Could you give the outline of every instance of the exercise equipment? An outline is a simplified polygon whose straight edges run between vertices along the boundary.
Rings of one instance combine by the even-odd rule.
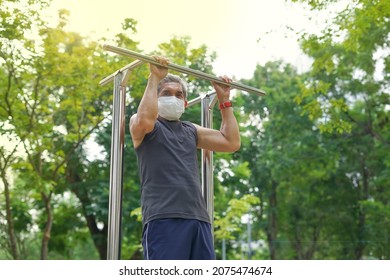
[[[103,86],[113,81],[114,82],[112,115],[112,133],[111,152],[109,205],[108,226],[107,260],[116,260],[120,259],[121,236],[122,197],[123,185],[123,169],[125,121],[125,99],[127,83],[132,70],[140,66],[145,63],[149,63],[157,65],[202,79],[226,85],[236,89],[262,96],[266,95],[263,90],[254,88],[237,82],[226,83],[221,78],[196,70],[171,63],[167,65],[162,65],[151,56],[144,55],[127,49],[105,44],[102,49],[121,55],[137,59],[136,60],[113,73],[100,81],[99,84]],[[213,151],[202,150],[201,157],[202,166],[201,169],[202,194],[206,204],[211,223],[214,219],[214,204],[213,165]],[[212,128],[213,108],[216,102],[216,94],[213,92],[198,97],[188,102],[188,107],[200,103],[201,105],[201,126],[208,128]]]

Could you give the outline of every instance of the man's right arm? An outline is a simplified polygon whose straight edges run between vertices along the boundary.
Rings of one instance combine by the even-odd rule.
[[[142,142],[145,135],[153,130],[156,120],[158,116],[158,99],[157,92],[158,84],[167,74],[168,69],[151,64],[150,67],[150,73],[147,85],[145,91],[138,108],[137,113],[132,116],[130,120],[130,132],[133,140],[134,148],[138,147]],[[166,65],[168,62],[166,59],[157,57],[155,59],[161,63]]]

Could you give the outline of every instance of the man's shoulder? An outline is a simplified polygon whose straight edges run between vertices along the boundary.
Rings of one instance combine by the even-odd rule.
[[[185,127],[188,127],[193,130],[197,130],[198,125],[195,124],[189,121],[182,121],[182,125]]]

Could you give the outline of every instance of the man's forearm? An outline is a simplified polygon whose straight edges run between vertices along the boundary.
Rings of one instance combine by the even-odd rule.
[[[236,118],[233,113],[233,109],[232,107],[228,107],[221,110],[222,119],[220,131],[223,135],[228,141],[231,146],[234,150],[238,150],[239,149],[241,144],[240,141],[240,136],[239,127]]]
[[[137,113],[138,117],[144,120],[153,121],[157,120],[158,110],[158,102],[157,89],[159,81],[155,76],[151,75],[150,75],[144,94],[139,105]]]

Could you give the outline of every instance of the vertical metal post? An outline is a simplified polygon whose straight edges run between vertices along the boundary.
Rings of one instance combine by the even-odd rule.
[[[202,168],[201,172],[202,174],[202,194],[206,204],[212,227],[213,229],[214,221],[214,192],[213,169],[213,152],[211,151],[202,149],[201,156]],[[201,126],[208,128],[213,128],[213,120],[212,109],[215,103],[216,99],[214,93],[212,94],[208,94],[203,97],[201,101]]]
[[[227,239],[223,238],[222,243],[222,260],[226,260],[226,240]]]
[[[107,255],[107,260],[120,260],[121,234],[122,190],[123,190],[123,163],[125,123],[125,87],[122,83],[124,74],[120,71],[115,74],[114,81],[112,116],[112,131],[111,154],[110,183],[109,205],[108,226]]]
[[[249,212],[248,217],[247,229],[248,239],[248,259],[251,260],[252,258],[252,246],[251,229],[251,215]]]

